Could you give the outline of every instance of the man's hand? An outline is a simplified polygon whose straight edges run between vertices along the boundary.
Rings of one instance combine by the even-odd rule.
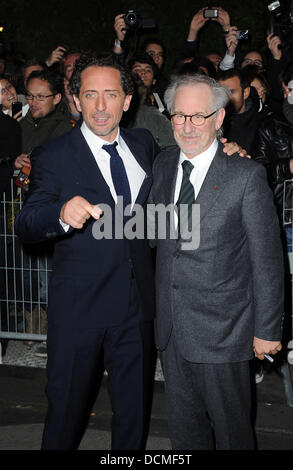
[[[14,119],[18,121],[18,122],[24,118],[24,116],[22,114],[22,110],[19,111],[19,112],[12,116],[13,118]]]
[[[251,158],[251,156],[247,154],[247,151],[239,146],[236,142],[228,142],[226,138],[221,138],[220,140],[223,145],[224,145],[223,152],[230,156],[234,154],[234,153],[238,153],[241,157]]]
[[[187,40],[192,41],[196,40],[197,38],[198,33],[203,26],[204,26],[207,21],[209,21],[209,18],[204,18],[203,13],[208,7],[203,7],[205,8],[200,9],[193,17],[191,21],[188,35]]]
[[[65,52],[66,52],[66,48],[62,47],[63,46],[59,46],[54,50],[53,50],[48,58],[45,63],[49,67],[53,65],[54,63],[59,62],[61,61],[63,57]]]
[[[99,219],[103,211],[96,205],[91,205],[86,199],[80,196],[75,196],[64,204],[61,209],[60,216],[60,220],[65,223],[76,229],[81,229],[86,221],[91,217]]]
[[[225,35],[225,39],[227,50],[228,55],[233,56],[235,55],[235,52],[239,41],[238,41],[237,37],[238,33],[238,29],[236,26],[232,26],[231,28],[230,26],[229,32]]]
[[[114,22],[114,29],[116,33],[116,42],[120,43],[123,41],[124,41],[127,30],[126,31],[126,26],[124,18],[124,14],[120,14],[116,16]]]
[[[31,168],[31,165],[30,158],[29,154],[23,154],[25,153],[21,154],[16,158],[14,162],[14,167],[17,169],[21,169],[24,165],[24,167]]]
[[[264,354],[271,355],[269,354],[274,355],[281,351],[282,347],[281,342],[279,341],[269,341],[260,339],[256,337],[254,337],[253,344],[253,348],[255,356],[259,359],[262,360],[264,359]]]
[[[212,9],[217,9],[218,11],[218,17],[214,18],[212,18],[212,21],[214,21],[218,22],[221,26],[224,32],[231,29],[230,22],[230,17],[228,12],[222,8],[217,6],[213,6]]]
[[[272,33],[267,36],[267,41],[268,47],[270,50],[275,60],[280,60],[282,57],[282,52],[278,47],[282,42],[279,36],[274,35],[274,33]]]

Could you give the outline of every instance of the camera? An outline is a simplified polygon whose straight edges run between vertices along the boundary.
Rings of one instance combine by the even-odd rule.
[[[204,10],[203,14],[204,18],[217,18],[218,16],[218,10],[216,9],[208,9]]]
[[[249,30],[238,30],[237,33],[237,39],[240,40],[247,40],[248,38],[248,36]]]
[[[135,27],[137,24],[137,16],[134,10],[129,10],[124,16],[124,20],[127,27],[130,28]]]
[[[290,20],[290,7],[287,2],[283,1],[269,1],[267,6],[268,10],[268,18],[267,35],[272,33],[275,35],[280,37],[282,44],[277,47],[280,49],[284,49],[289,46],[292,41],[293,37],[293,25]]]
[[[22,112],[22,103],[17,101],[12,103],[12,117],[19,113],[21,110]]]
[[[282,11],[281,5],[279,1],[272,1],[268,3],[268,8],[269,12],[275,15],[276,16],[281,16],[283,12]]]
[[[15,180],[15,184],[19,187],[26,191],[29,189],[29,184],[30,182],[29,177],[31,169],[26,167],[22,167],[18,174],[16,179]]]
[[[152,28],[156,28],[156,23],[154,19],[149,18],[151,19],[140,18],[136,13],[134,10],[129,10],[123,17],[125,22],[126,28],[127,30],[134,31],[138,29]]]

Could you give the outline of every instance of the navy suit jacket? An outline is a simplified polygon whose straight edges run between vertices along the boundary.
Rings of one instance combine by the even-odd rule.
[[[108,239],[96,240],[92,233],[94,219],[90,218],[81,230],[70,229],[66,234],[59,222],[60,211],[63,204],[74,196],[80,195],[93,204],[105,203],[115,209],[115,203],[90,149],[79,128],[75,128],[36,150],[32,155],[32,168],[30,188],[23,208],[17,218],[15,224],[16,234],[26,243],[37,243],[55,239],[55,249],[53,263],[53,273],[50,280],[48,314],[49,323],[70,328],[70,326],[105,327],[121,324],[127,315],[132,275],[134,272],[143,318],[148,321],[154,317],[154,295],[153,262],[152,254],[146,239]],[[146,174],[136,201],[137,204],[145,205],[152,182],[152,163],[159,149],[149,131],[143,129],[121,130],[121,135]]]

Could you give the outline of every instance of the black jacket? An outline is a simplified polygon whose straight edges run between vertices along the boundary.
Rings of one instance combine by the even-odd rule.
[[[293,175],[290,170],[290,161],[293,157],[293,126],[287,122],[278,119],[274,117],[267,117],[260,126],[253,144],[253,153],[252,158],[256,161],[263,164],[267,170],[268,180],[274,194],[274,197],[278,212],[282,219],[283,211],[283,195],[285,198],[285,208],[289,209],[292,208],[292,183],[286,183],[286,193],[284,194],[284,182],[292,180]]]
[[[252,144],[257,130],[263,117],[261,113],[258,112],[258,107],[255,102],[251,98],[247,102],[247,107],[246,111],[240,114],[232,113],[231,108],[227,108],[227,113],[223,125],[224,133],[224,137],[228,139],[229,142],[235,142],[247,151],[250,156],[253,149]]]
[[[13,172],[13,162],[16,157],[21,153],[21,131],[19,123],[15,120],[1,112],[0,113],[0,198],[3,192],[7,191]]]
[[[72,117],[64,103],[60,103],[53,112],[42,118],[36,121],[33,118],[29,110],[27,114],[20,122],[22,133],[22,152],[30,154],[32,150],[48,141],[52,140],[67,131],[71,130],[73,126]]]

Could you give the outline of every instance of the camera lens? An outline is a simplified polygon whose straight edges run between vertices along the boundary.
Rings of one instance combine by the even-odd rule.
[[[130,13],[129,15],[128,13],[127,20],[129,24],[135,24],[136,20],[136,15],[134,13]]]

